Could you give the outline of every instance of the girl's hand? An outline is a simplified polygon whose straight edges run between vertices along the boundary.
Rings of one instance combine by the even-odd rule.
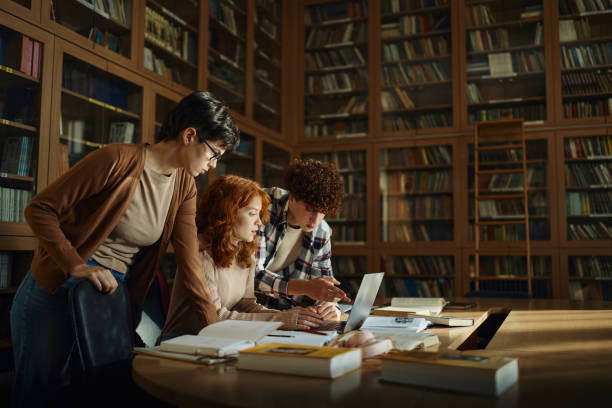
[[[101,292],[109,294],[114,292],[118,286],[117,280],[109,270],[98,266],[91,266],[86,264],[82,264],[75,267],[70,271],[70,275],[76,279],[88,278],[94,286]]]

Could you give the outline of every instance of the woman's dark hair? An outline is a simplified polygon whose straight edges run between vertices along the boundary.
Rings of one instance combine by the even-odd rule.
[[[343,180],[333,164],[312,159],[302,159],[296,158],[291,162],[289,167],[285,170],[284,177],[284,186],[295,199],[305,203],[309,211],[314,211],[329,215],[334,215],[341,208],[344,194],[344,189]]]
[[[189,127],[195,128],[200,142],[206,141],[215,141],[222,140],[223,147],[229,152],[233,151],[238,145],[240,140],[239,131],[232,118],[226,105],[213,97],[209,92],[198,91],[186,96],[179,102],[177,106],[168,113],[156,138],[156,142],[175,140],[180,132]]]

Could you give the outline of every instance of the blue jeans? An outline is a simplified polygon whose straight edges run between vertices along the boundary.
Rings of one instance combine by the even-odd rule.
[[[75,345],[75,338],[71,322],[71,316],[68,299],[68,291],[77,280],[71,277],[55,294],[51,294],[41,287],[32,276],[29,270],[20,285],[14,298],[10,314],[11,333],[15,366],[15,374],[12,398],[12,406],[17,407],[43,406],[56,402],[57,395],[69,365],[71,355]],[[111,271],[120,282],[126,276],[115,271]],[[101,266],[91,258],[86,263],[91,266]]]

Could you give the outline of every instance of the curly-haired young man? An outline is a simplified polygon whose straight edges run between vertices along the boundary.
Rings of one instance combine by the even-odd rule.
[[[319,301],[315,309],[324,320],[338,320],[339,312],[334,303],[340,300],[350,300],[342,290],[335,286],[340,283],[334,279],[331,266],[331,227],[322,219],[328,214],[334,214],[341,208],[344,191],[342,179],[333,165],[311,159],[294,159],[283,175],[286,190],[276,187],[266,189],[272,200],[268,208],[270,222],[259,232],[260,236],[255,275],[255,286],[258,291],[267,296],[262,300],[266,307],[283,310],[296,306],[308,306],[314,303],[305,297]],[[302,324],[310,325],[310,321]]]

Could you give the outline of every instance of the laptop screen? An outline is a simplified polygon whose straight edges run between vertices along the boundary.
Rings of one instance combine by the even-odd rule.
[[[344,333],[360,328],[370,313],[384,275],[384,271],[377,273],[372,273],[364,275],[348,319],[342,331]]]

